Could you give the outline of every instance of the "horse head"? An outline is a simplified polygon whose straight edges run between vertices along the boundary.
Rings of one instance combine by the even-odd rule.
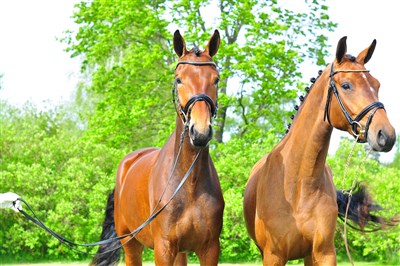
[[[189,130],[189,135],[191,144],[197,147],[205,147],[211,139],[212,135],[212,128],[211,123],[216,114],[217,108],[217,94],[219,78],[219,74],[216,65],[211,59],[218,51],[220,40],[219,32],[216,30],[210,39],[204,51],[199,50],[196,46],[188,52],[185,42],[178,29],[174,35],[174,49],[179,58],[175,71],[174,93],[176,93],[177,103],[177,112],[184,124]]]
[[[330,67],[330,81],[328,93],[328,97],[325,110],[325,116],[331,125],[341,130],[348,132],[357,138],[359,142],[367,142],[374,150],[387,152],[391,150],[395,142],[396,138],[395,130],[389,121],[386,112],[382,103],[378,101],[378,95],[380,84],[378,80],[371,75],[364,65],[369,61],[374,51],[376,44],[375,39],[370,46],[362,51],[357,57],[347,54],[346,37],[342,37],[338,43],[335,60]]]

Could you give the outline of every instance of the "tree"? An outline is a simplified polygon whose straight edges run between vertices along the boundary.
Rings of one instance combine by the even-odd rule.
[[[175,18],[174,22],[187,30],[192,39],[203,35],[208,31],[206,17],[207,12],[212,12],[211,3],[217,4],[219,16],[213,18],[223,33],[223,41],[217,60],[222,69],[220,94],[221,102],[217,120],[216,141],[222,142],[224,133],[236,133],[241,136],[249,130],[261,128],[265,130],[272,130],[276,133],[282,131],[284,105],[296,96],[295,85],[300,77],[298,67],[305,57],[313,58],[319,65],[324,63],[324,56],[327,55],[324,35],[320,34],[321,30],[332,30],[336,25],[331,23],[327,14],[327,7],[319,2],[308,3],[310,13],[297,13],[285,8],[277,1],[220,1],[182,1],[175,4],[171,11]],[[187,25],[194,25],[194,27],[184,27]],[[307,40],[302,41],[307,35]]]
[[[83,56],[83,70],[89,71],[93,78],[86,90],[99,96],[96,111],[90,123],[94,130],[104,132],[102,141],[109,140],[114,146],[122,146],[132,142],[141,145],[160,145],[171,130],[174,113],[169,95],[172,84],[172,70],[177,58],[172,54],[171,44],[172,34],[168,32],[167,27],[173,24],[184,31],[184,36],[188,43],[199,46],[206,42],[212,29],[217,28],[223,33],[221,47],[216,59],[221,70],[221,79],[219,91],[219,109],[215,136],[218,143],[222,142],[224,134],[243,136],[246,132],[256,130],[248,137],[260,138],[260,129],[283,133],[283,123],[289,116],[286,106],[295,98],[297,84],[301,76],[298,70],[299,65],[306,57],[314,59],[318,65],[324,64],[324,57],[327,53],[323,32],[331,30],[336,26],[329,19],[326,6],[318,2],[306,3],[310,12],[298,13],[282,7],[282,3],[275,1],[260,2],[255,0],[239,1],[158,1],[154,2],[122,0],[113,2],[95,1],[80,3],[73,17],[80,26],[77,34],[70,32],[66,39],[73,56]],[[141,133],[135,132],[138,127]]]
[[[73,56],[83,55],[82,71],[87,71],[91,77],[91,81],[81,95],[89,99],[96,99],[93,115],[89,118],[88,129],[90,134],[97,138],[96,141],[117,147],[132,147],[159,145],[160,141],[165,139],[165,132],[171,132],[171,125],[169,121],[173,120],[174,113],[169,100],[171,97],[167,89],[173,86],[167,81],[167,77],[172,75],[172,64],[173,60],[167,40],[166,22],[159,15],[163,13],[162,6],[156,3],[152,5],[138,1],[94,1],[89,3],[81,2],[78,6],[78,10],[74,15],[76,22],[81,25],[79,32],[75,36],[71,34],[65,39],[69,44],[69,50]]]

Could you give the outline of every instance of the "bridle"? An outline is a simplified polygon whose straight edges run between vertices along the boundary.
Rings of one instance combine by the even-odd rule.
[[[379,102],[374,102],[367,106],[353,119],[347,110],[342,101],[339,95],[339,93],[334,81],[333,76],[338,73],[345,72],[369,72],[369,70],[340,70],[334,71],[334,65],[332,62],[330,73],[330,80],[325,109],[324,118],[324,122],[326,118],[331,126],[332,125],[329,116],[329,111],[331,100],[332,91],[336,97],[342,111],[349,124],[350,124],[353,136],[357,138],[357,141],[363,143],[367,142],[367,136],[369,127],[373,117],[375,113],[378,109],[384,109],[383,103]],[[372,109],[372,111],[369,116],[364,130],[359,122],[363,119],[365,115],[369,113]],[[364,135],[364,138],[362,139],[359,138],[360,135]],[[360,129],[358,132],[358,128]]]
[[[173,102],[176,108],[178,114],[182,119],[185,126],[190,119],[191,110],[195,103],[199,101],[205,101],[208,105],[210,109],[211,113],[211,119],[215,118],[217,113],[218,107],[218,103],[213,101],[208,95],[204,94],[197,94],[193,96],[189,99],[183,108],[180,102],[178,96],[177,86],[177,82],[175,79],[174,84],[172,91]],[[216,62],[209,61],[203,62],[205,61],[179,61],[176,66],[175,71],[179,65],[183,64],[187,64],[197,66],[204,66],[209,65],[213,66],[217,68]]]

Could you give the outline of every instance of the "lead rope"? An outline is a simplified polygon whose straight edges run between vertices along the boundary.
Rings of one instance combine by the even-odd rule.
[[[344,171],[344,175],[342,181],[342,193],[344,194],[348,194],[348,200],[345,213],[344,220],[343,236],[347,255],[352,266],[354,266],[354,262],[351,256],[348,243],[347,234],[347,222],[348,212],[350,205],[353,191],[355,187],[357,182],[356,178],[354,178],[351,187],[349,191],[345,191],[344,188],[344,184],[346,179],[347,171],[349,167],[351,159],[353,152],[355,149],[358,139],[360,135],[356,135],[356,137],[352,148],[347,159],[346,165]],[[363,159],[361,163],[357,168],[357,172],[362,169],[364,169],[363,167],[372,149],[370,148]]]
[[[131,232],[127,234],[113,238],[108,239],[99,241],[98,242],[85,244],[75,243],[63,237],[52,230],[45,225],[39,218],[27,202],[23,199],[19,198],[12,203],[15,207],[18,201],[23,202],[28,208],[33,215],[33,217],[24,211],[20,208],[17,210],[22,214],[29,220],[33,222],[56,238],[63,244],[64,244],[71,249],[77,252],[88,255],[97,255],[95,253],[91,253],[82,251],[76,248],[76,246],[83,246],[88,247],[93,246],[100,245],[114,241],[120,240],[126,237],[131,237],[125,243],[121,244],[116,248],[102,252],[97,254],[105,254],[117,250],[125,245],[134,238],[140,231],[160,214],[174,198],[181,188],[191,173],[195,165],[199,158],[200,153],[204,149],[199,149],[191,165],[173,193],[168,200],[160,209],[155,212],[156,208],[159,204],[164,194],[166,189],[164,190],[151,214],[147,220],[137,228]],[[181,136],[180,145],[180,150],[183,143],[183,137],[185,130],[185,128]],[[174,162],[174,167],[176,167],[177,162],[178,158]],[[167,185],[171,179],[172,173],[171,172]]]
[[[180,144],[178,152],[172,169],[168,179],[167,182],[167,183],[156,204],[152,211],[152,215],[153,214],[160,203],[172,178],[172,175],[176,167],[178,160],[179,159],[183,144],[184,136],[185,133],[188,125],[188,121],[184,124],[184,128],[181,134],[180,139]]]

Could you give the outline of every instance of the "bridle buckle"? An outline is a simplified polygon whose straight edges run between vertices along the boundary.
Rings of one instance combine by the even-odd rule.
[[[360,136],[364,136],[364,135],[366,131],[359,122],[354,120],[355,121],[352,121],[351,125],[351,129],[353,136],[357,138],[358,140]],[[357,128],[361,128],[360,129],[358,132]]]

